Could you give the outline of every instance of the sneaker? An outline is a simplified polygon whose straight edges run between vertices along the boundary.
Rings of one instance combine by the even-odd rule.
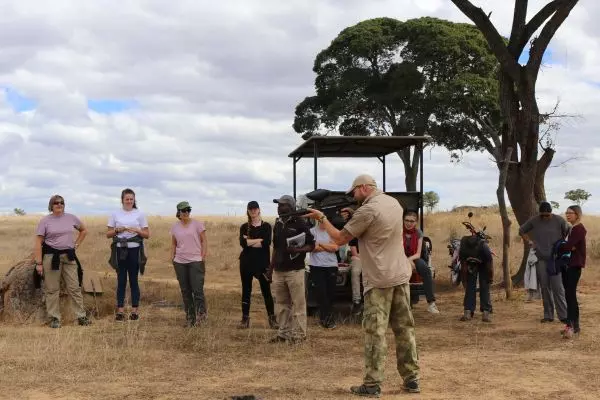
[[[249,318],[247,317],[242,317],[241,321],[240,322],[237,327],[239,329],[248,329],[249,327]]]
[[[115,316],[115,320],[118,321],[123,321],[125,320],[125,316],[123,312],[117,312]]]
[[[572,327],[568,327],[563,331],[562,336],[562,337],[566,339],[570,339],[573,337],[574,333],[574,331]]]
[[[325,329],[335,329],[337,326],[334,321],[326,322],[324,322],[320,321],[319,323],[321,327],[322,327]]]
[[[78,320],[78,324],[81,326],[87,326],[92,324],[92,322],[88,317],[84,316],[85,317],[79,317]]]
[[[420,393],[420,389],[419,384],[417,380],[412,380],[404,383],[403,390],[404,390],[410,393]]]
[[[524,301],[528,303],[533,301],[533,292],[531,290],[527,290]]]
[[[545,317],[541,319],[540,322],[543,323],[553,322],[555,320],[552,318],[547,318]]]
[[[130,320],[135,321],[139,320],[139,318],[140,318],[138,313],[136,312],[132,312],[129,317]]]
[[[367,386],[363,384],[364,385],[356,386],[352,386],[350,389],[351,393],[355,394],[356,395],[366,397],[379,398],[381,395],[381,390],[379,386],[380,385]]]
[[[440,312],[438,308],[437,307],[435,302],[433,302],[429,304],[427,311],[433,314],[439,314]]]
[[[57,318],[52,318],[49,325],[50,328],[60,328],[61,326],[60,320]]]
[[[353,302],[352,307],[351,313],[355,315],[356,315],[360,314],[363,310],[363,304],[360,302]]]

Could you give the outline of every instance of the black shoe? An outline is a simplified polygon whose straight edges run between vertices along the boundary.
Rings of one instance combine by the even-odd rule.
[[[405,382],[403,387],[403,391],[404,390],[410,393],[420,393],[420,389],[418,381],[414,380],[410,380],[412,381]]]
[[[566,325],[567,323],[568,325],[568,319],[560,319],[560,322]]]
[[[366,397],[379,398],[381,395],[381,390],[379,386],[380,385],[368,386],[364,385],[356,386],[352,386],[350,389],[351,393],[352,393],[356,395]]]
[[[49,325],[51,329],[52,328],[60,328],[61,326],[60,320],[57,318],[52,318]]]
[[[360,314],[363,310],[363,304],[360,302],[353,302],[351,312],[352,314],[356,315]]]
[[[248,329],[249,327],[249,318],[247,317],[242,317],[242,319],[238,325],[237,328],[240,329]]]
[[[123,321],[125,320],[125,316],[123,312],[117,312],[115,316],[115,320],[118,321]]]
[[[138,318],[140,318],[138,313],[136,312],[132,312],[129,317],[129,319],[135,321],[140,319]]]
[[[553,322],[555,320],[552,318],[545,318],[545,317],[541,319],[540,322],[543,323]]]
[[[81,326],[87,326],[92,324],[92,321],[87,317],[79,317],[78,320],[78,324]]]

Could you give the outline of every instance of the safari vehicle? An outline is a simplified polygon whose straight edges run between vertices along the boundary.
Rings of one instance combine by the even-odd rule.
[[[389,136],[313,136],[305,141],[288,155],[293,161],[293,195],[299,205],[304,206],[321,207],[344,199],[351,200],[345,193],[346,186],[341,191],[331,190],[328,197],[317,202],[304,196],[299,200],[297,190],[297,163],[304,158],[313,158],[313,186],[316,191],[318,187],[318,158],[377,158],[382,164],[382,191],[399,201],[404,210],[410,209],[419,211],[420,229],[425,233],[425,227],[423,221],[423,145],[430,139],[426,136],[393,137]],[[410,192],[392,191],[387,191],[386,172],[386,156],[391,154],[395,156],[400,151],[412,146],[420,153],[419,180],[419,190]],[[350,278],[350,266],[349,261],[343,253],[339,258],[335,303],[352,304],[352,292]],[[306,292],[308,313],[312,313],[318,305],[314,291],[315,285],[311,278],[309,267],[307,265],[306,280]],[[419,301],[419,297],[425,294],[421,277],[414,271],[410,279],[411,301],[414,305]],[[425,235],[423,241],[423,249],[422,256],[432,270],[432,276],[435,276],[435,269],[431,263],[432,244],[430,239]],[[327,215],[335,226],[341,228],[344,222],[339,213],[334,215]]]

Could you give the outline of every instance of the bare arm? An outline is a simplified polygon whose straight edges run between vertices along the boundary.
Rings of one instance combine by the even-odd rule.
[[[80,225],[78,229],[79,233],[77,238],[74,244],[75,249],[77,249],[81,244],[87,235],[88,231],[86,226],[82,223],[80,223]]]
[[[170,253],[170,260],[174,260],[177,243],[175,236],[172,235],[171,237],[172,237]]]
[[[318,242],[317,242],[315,246],[314,252],[318,252],[323,251],[332,253],[336,252],[339,248],[341,246],[339,246],[333,242],[326,243]]]
[[[200,234],[201,247],[202,251],[202,258],[204,261],[204,259],[207,255],[207,242],[206,231],[202,231]]]
[[[44,238],[45,237],[37,235],[35,239],[34,244],[34,257],[36,265],[36,269],[39,275],[40,274],[41,275],[43,270],[42,261],[42,244],[44,240]]]
[[[356,246],[351,246],[350,249],[352,258],[353,257],[359,258],[359,254]]]

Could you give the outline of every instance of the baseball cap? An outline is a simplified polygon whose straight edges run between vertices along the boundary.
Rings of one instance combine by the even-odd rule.
[[[373,177],[367,174],[361,174],[355,178],[350,189],[345,193],[347,194],[351,194],[355,188],[361,185],[370,185],[376,187],[377,187],[376,181],[375,181]]]
[[[183,201],[179,203],[176,205],[177,210],[182,210],[186,208],[191,208],[191,206],[188,201]]]
[[[247,209],[255,209],[260,208],[258,202],[256,201],[249,201],[247,205]]]
[[[273,199],[274,204],[275,203],[282,204],[287,204],[294,208],[296,207],[296,203],[294,198],[292,196],[288,195],[284,195],[277,199]]]

